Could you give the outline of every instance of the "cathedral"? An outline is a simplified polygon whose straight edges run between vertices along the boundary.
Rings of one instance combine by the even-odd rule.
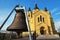
[[[21,6],[20,8],[19,5],[16,5],[12,11],[11,12],[8,16],[6,20],[8,19],[11,14],[15,9],[16,13],[13,22],[11,23],[11,25],[8,26],[7,31],[9,31],[10,33],[0,33],[0,36],[2,38],[2,36],[4,34],[4,37],[3,38],[6,37],[6,38],[22,38],[23,37],[24,38],[24,37],[28,37],[30,33],[30,36],[32,36],[34,39],[36,39],[36,37],[39,38],[41,37],[41,35],[43,36],[42,38],[49,37],[49,38],[52,37],[53,38],[53,37],[57,37],[58,35],[55,36],[55,34],[57,34],[57,31],[55,30],[54,22],[53,22],[53,18],[51,17],[51,14],[49,10],[47,10],[46,6],[44,7],[44,10],[42,10],[38,8],[37,4],[35,4],[34,9],[32,11],[30,7],[28,8],[28,11],[26,13],[27,14],[27,17],[26,17],[26,15],[25,15],[25,11],[24,10],[25,10],[25,7],[23,7]],[[3,25],[1,26],[0,30],[3,27]],[[29,26],[27,25],[27,22],[28,22]],[[30,28],[30,30],[28,30],[28,27]],[[5,20],[3,24],[6,22]],[[25,19],[27,18],[28,20]],[[13,32],[15,32],[13,33]],[[48,35],[46,36],[46,35]],[[11,33],[12,32],[12,33]],[[45,36],[45,37],[44,37]],[[35,38],[34,37],[35,37]]]
[[[51,13],[48,11],[46,7],[44,7],[44,10],[39,9],[37,5],[38,4],[35,4],[34,9],[35,10],[31,10],[30,6],[27,12],[29,23],[32,35],[35,31],[37,36],[38,34],[38,36],[41,35],[52,35],[56,33],[55,27],[54,24],[52,16],[51,18]],[[23,32],[23,35],[27,35],[27,32]]]

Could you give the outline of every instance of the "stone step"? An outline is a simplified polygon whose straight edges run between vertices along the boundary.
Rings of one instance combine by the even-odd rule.
[[[60,38],[41,38],[39,39],[35,39],[38,40],[60,40]],[[15,40],[29,40],[29,38],[22,38],[20,39],[12,39]]]
[[[41,39],[35,39],[38,40],[60,40],[60,38],[51,39],[47,38],[49,39],[43,39],[45,38]],[[29,38],[23,38],[21,39],[9,39],[10,40],[29,40]],[[5,39],[5,40],[9,40],[7,39]]]
[[[55,35],[41,35],[37,37],[36,40],[60,40],[60,37],[59,37]],[[13,39],[9,39],[12,40],[29,40],[29,37],[23,37],[25,38]],[[5,38],[5,40],[6,40],[6,39]]]
[[[38,39],[44,39],[42,38],[47,39],[52,39],[59,38],[59,36],[57,35],[41,35],[36,38]]]

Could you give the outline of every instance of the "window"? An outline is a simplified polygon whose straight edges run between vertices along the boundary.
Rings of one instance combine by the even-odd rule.
[[[43,21],[44,23],[44,19],[43,17]]]
[[[38,16],[38,22],[42,22],[43,21],[44,23],[44,18],[42,18],[41,14],[39,18]]]
[[[30,17],[30,15],[27,16]]]
[[[39,16],[38,18],[38,23],[39,21]]]
[[[42,23],[42,16],[40,16],[40,20]]]

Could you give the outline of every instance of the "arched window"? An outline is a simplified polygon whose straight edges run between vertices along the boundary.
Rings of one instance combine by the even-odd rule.
[[[40,14],[40,20],[42,23],[42,16]]]
[[[38,23],[39,21],[39,16],[38,18]]]
[[[43,23],[44,21],[44,16],[43,18]]]

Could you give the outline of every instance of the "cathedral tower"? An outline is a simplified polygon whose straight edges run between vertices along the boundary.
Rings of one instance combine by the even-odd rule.
[[[46,5],[44,10],[39,9],[36,3],[34,9],[34,10],[31,11],[30,7],[28,11],[28,13],[27,11],[29,21],[30,27],[31,28],[31,32],[37,31],[36,32],[36,34],[39,35],[51,35],[55,34],[56,30],[55,29],[54,23],[49,11],[47,10]]]

